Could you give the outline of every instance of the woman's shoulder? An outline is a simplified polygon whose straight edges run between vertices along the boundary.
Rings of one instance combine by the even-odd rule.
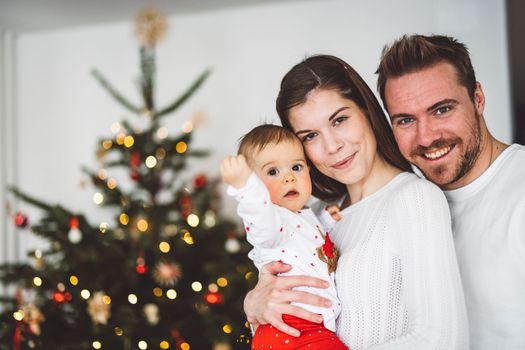
[[[395,192],[396,196],[422,197],[432,199],[446,200],[443,192],[438,186],[431,182],[413,173],[402,173],[403,176],[402,181],[399,182],[398,187]]]

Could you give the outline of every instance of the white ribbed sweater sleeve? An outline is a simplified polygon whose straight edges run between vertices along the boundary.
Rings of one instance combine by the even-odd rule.
[[[344,214],[336,243],[341,244],[342,253],[336,277],[337,288],[343,307],[338,326],[338,333],[351,349],[395,350],[424,349],[468,349],[468,329],[464,299],[453,243],[449,211],[443,193],[435,186],[410,174],[409,179],[387,193],[366,203],[358,210]],[[346,235],[345,230],[349,234],[362,235],[361,239],[341,239],[341,234]],[[356,227],[364,232],[352,232]],[[348,282],[358,284],[348,287]],[[352,258],[343,257],[347,252]]]

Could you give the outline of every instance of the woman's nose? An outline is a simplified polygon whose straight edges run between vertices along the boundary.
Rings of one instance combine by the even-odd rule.
[[[328,154],[334,154],[338,152],[342,147],[342,143],[339,138],[334,135],[331,135],[325,138],[325,144],[326,150]]]

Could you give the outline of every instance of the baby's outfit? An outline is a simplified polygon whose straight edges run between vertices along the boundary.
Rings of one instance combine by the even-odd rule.
[[[255,247],[249,252],[249,256],[259,270],[269,262],[279,261],[292,265],[292,270],[279,275],[307,275],[329,281],[329,288],[297,287],[293,290],[301,290],[327,298],[332,302],[332,307],[326,308],[298,303],[293,304],[323,316],[324,324],[317,324],[288,315],[283,315],[283,321],[302,332],[299,338],[288,336],[270,325],[263,325],[258,328],[253,338],[252,349],[348,349],[335,335],[336,321],[341,309],[340,301],[337,297],[333,272],[337,255],[327,233],[323,229],[318,219],[311,209],[304,209],[296,213],[272,203],[268,191],[260,179],[253,172],[244,187],[237,189],[229,185],[227,193],[238,201],[237,211],[244,223],[248,242]],[[322,222],[334,222],[330,217],[324,217]],[[322,215],[331,216],[327,212]]]

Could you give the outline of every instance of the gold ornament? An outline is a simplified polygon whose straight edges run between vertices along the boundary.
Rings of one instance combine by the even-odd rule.
[[[94,324],[102,324],[106,325],[111,315],[110,308],[110,304],[105,302],[106,293],[100,291],[96,291],[93,295],[87,302],[88,305],[87,310]]]
[[[136,18],[135,25],[136,25],[135,32],[139,41],[142,46],[152,47],[156,45],[161,38],[165,35],[167,28],[167,23],[165,18],[159,10],[154,8],[149,8],[144,10],[140,11]]]
[[[178,282],[182,275],[182,270],[179,264],[175,263],[159,262],[155,267],[153,273],[153,278],[159,285],[167,287],[168,286],[174,286]]]

